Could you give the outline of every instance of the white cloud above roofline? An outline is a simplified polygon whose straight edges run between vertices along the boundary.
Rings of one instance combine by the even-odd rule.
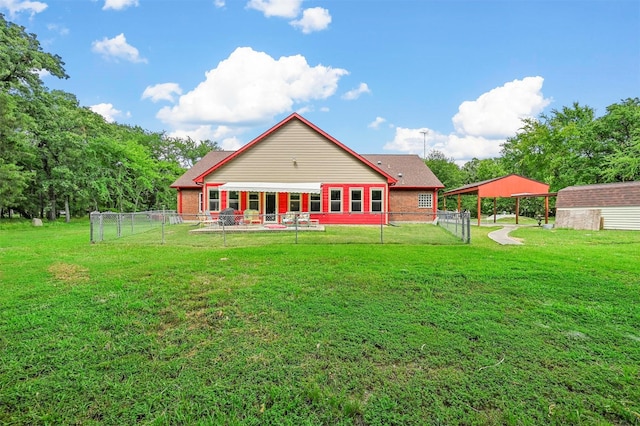
[[[278,115],[293,111],[298,107],[308,107],[309,102],[326,99],[336,94],[340,78],[348,74],[347,70],[321,65],[310,66],[303,55],[296,55],[274,58],[264,52],[256,51],[249,47],[240,47],[219,63],[217,67],[206,72],[205,79],[193,89],[179,97],[177,104],[171,107],[165,107],[158,111],[157,118],[177,129],[195,125],[230,125],[239,126],[268,122]]]
[[[113,60],[117,62],[123,60],[134,63],[148,63],[147,59],[141,57],[138,49],[129,44],[126,39],[124,33],[122,33],[110,39],[105,37],[101,40],[97,40],[92,43],[92,51],[99,54],[108,60]]]
[[[515,136],[522,126],[522,119],[538,116],[553,100],[542,95],[543,77],[537,76],[510,81],[481,95],[475,100],[463,102],[452,119],[456,131],[447,135],[430,129],[426,137],[427,153],[434,149],[443,152],[447,157],[455,159],[459,165],[474,158],[492,158],[500,155],[502,145],[508,137]],[[424,138],[421,132],[423,128],[416,129],[397,127],[393,140],[386,143],[382,149],[424,155]]]

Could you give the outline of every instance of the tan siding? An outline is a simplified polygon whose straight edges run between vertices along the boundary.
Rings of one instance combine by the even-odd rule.
[[[340,147],[297,120],[293,120],[208,176],[205,182],[253,182],[311,182],[334,183],[357,183],[368,182],[385,183],[387,179],[345,151]]]

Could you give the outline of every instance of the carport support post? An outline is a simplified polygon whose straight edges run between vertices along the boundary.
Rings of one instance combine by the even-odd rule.
[[[497,209],[497,200],[495,196],[493,199],[493,208],[494,218],[493,222],[496,223]]]
[[[458,203],[456,204],[458,204],[457,209],[458,212],[461,212],[461,194],[458,194],[458,201],[457,199]]]
[[[548,224],[549,222],[549,195],[545,196],[545,224]]]
[[[519,204],[520,198],[518,197],[516,197],[516,206],[515,210],[516,226],[519,222],[519,214],[520,202]]]
[[[478,222],[478,226],[481,226],[481,198],[478,194],[477,203],[477,212]]]

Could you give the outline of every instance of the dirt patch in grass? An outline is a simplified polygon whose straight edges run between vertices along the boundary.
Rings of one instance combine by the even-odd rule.
[[[66,284],[74,285],[88,282],[89,278],[88,269],[75,264],[61,263],[53,263],[48,269],[48,272],[52,275],[55,280],[62,282]]]

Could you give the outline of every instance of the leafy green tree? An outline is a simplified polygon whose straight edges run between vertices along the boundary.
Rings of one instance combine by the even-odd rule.
[[[59,78],[69,78],[64,69],[64,63],[59,56],[50,54],[43,51],[35,34],[27,33],[25,28],[5,20],[4,15],[0,14],[0,91],[9,91],[16,90],[24,93],[29,91],[38,90],[43,86],[38,72],[45,71]]]
[[[459,167],[455,162],[453,158],[447,158],[443,152],[436,150],[431,150],[426,156],[425,163],[438,178],[446,188],[439,191],[438,201],[440,209],[446,210],[445,200],[442,194],[444,191],[452,189],[462,185],[463,181],[463,175]]]
[[[640,179],[640,98],[629,98],[620,103],[611,105],[607,109],[607,114],[595,121],[594,132],[609,149],[607,154],[602,163],[601,175],[604,182],[634,181]]]

